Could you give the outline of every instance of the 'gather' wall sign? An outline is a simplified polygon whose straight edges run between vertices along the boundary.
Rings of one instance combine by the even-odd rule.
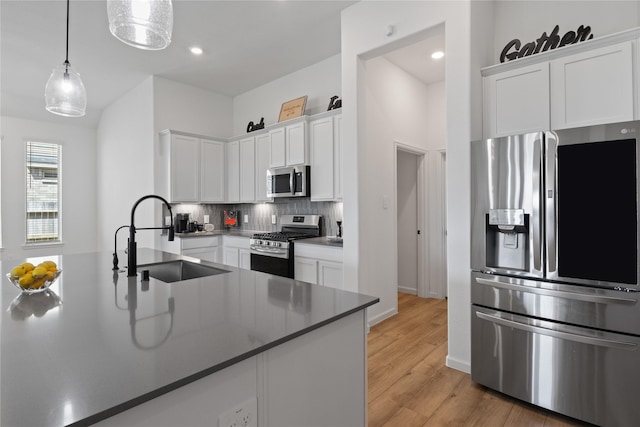
[[[559,47],[592,39],[593,37],[590,26],[586,26],[580,25],[576,31],[568,31],[561,38],[558,34],[560,26],[556,25],[550,35],[545,32],[536,40],[522,45],[520,39],[515,39],[508,42],[502,51],[500,57],[501,64],[507,60],[512,60],[535,54]]]

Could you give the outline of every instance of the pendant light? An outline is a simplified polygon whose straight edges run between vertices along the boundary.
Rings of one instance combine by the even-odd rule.
[[[66,42],[66,57],[64,63],[54,68],[52,73],[47,82],[45,89],[45,103],[46,109],[52,113],[69,117],[81,117],[85,115],[85,112],[87,100],[85,87],[78,73],[72,69],[68,59],[69,33],[69,0],[67,0]]]
[[[171,42],[173,23],[173,9],[171,0],[107,0],[107,8],[110,32],[117,38],[128,45],[145,50],[160,50],[166,48]]]

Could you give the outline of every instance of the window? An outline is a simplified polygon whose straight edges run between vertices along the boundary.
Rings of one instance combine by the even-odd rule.
[[[60,172],[61,148],[60,144],[27,141],[26,146],[26,243],[35,243],[60,242],[60,230]]]

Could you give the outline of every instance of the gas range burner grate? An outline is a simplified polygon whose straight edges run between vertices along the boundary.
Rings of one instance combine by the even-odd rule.
[[[256,239],[276,241],[289,241],[297,239],[315,237],[314,235],[308,233],[296,232],[272,232],[268,233],[258,233],[253,235],[253,238]]]

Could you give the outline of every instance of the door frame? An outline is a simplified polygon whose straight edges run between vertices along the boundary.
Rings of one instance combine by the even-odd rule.
[[[426,180],[427,174],[428,152],[424,149],[394,140],[394,150],[393,154],[394,158],[394,182],[393,189],[394,193],[393,214],[393,218],[397,218],[398,212],[397,193],[397,171],[398,151],[402,151],[414,155],[418,157],[416,184],[417,200],[417,229],[421,231],[418,238],[417,259],[417,293],[419,297],[429,297],[429,285],[427,280],[429,268],[429,255],[428,244],[429,240],[428,231],[428,212],[426,204],[427,200],[426,193],[427,184]],[[394,262],[396,271],[394,277],[396,278],[395,287],[398,287],[397,279],[398,275],[398,245],[397,241],[398,233],[398,229],[397,222],[393,221],[394,240],[393,245]]]

